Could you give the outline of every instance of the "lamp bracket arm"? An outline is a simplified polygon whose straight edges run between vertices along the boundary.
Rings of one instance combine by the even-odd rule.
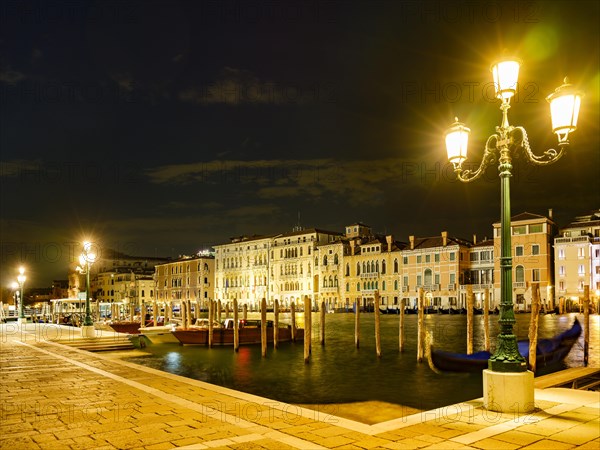
[[[479,178],[485,173],[485,169],[491,164],[495,163],[496,159],[495,152],[496,152],[499,135],[495,134],[489,136],[485,144],[484,153],[479,167],[474,171],[468,169],[464,170],[457,170],[457,176],[460,181],[465,182],[472,182]]]
[[[552,164],[559,160],[562,156],[566,154],[566,149],[568,145],[568,141],[564,142],[559,142],[559,149],[558,151],[552,148],[547,150],[541,155],[534,154],[529,143],[527,132],[523,127],[520,126],[512,128],[511,132],[511,137],[513,141],[518,147],[522,148],[527,157],[528,161],[533,164],[542,166]],[[516,132],[520,134],[520,136],[515,136]]]

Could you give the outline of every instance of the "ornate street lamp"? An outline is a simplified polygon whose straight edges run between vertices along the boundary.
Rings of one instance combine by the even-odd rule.
[[[24,313],[24,292],[23,287],[26,280],[26,276],[24,275],[25,271],[24,267],[19,267],[19,274],[17,277],[17,281],[19,289],[19,306],[18,315],[19,313],[18,322],[21,323],[26,323],[27,320]]]
[[[90,287],[90,269],[92,264],[96,261],[97,257],[93,250],[93,244],[87,241],[83,243],[83,250],[79,257],[80,266],[76,268],[77,272],[86,275],[86,287],[85,310],[85,315],[82,328],[82,337],[95,337],[94,325],[91,317],[89,293]]]
[[[487,138],[481,163],[475,171],[461,168],[467,157],[467,147],[470,130],[457,120],[447,132],[445,137],[448,157],[459,180],[463,182],[471,182],[482,176],[488,166],[497,161],[501,186],[501,229],[500,284],[500,330],[496,350],[489,360],[489,371],[495,373],[517,374],[527,372],[526,360],[519,354],[516,336],[512,333],[515,321],[512,296],[512,269],[510,213],[510,180],[512,168],[511,152],[522,151],[529,162],[539,165],[547,165],[555,162],[564,155],[569,142],[568,135],[576,129],[582,94],[573,88],[566,78],[563,85],[546,98],[550,104],[553,131],[558,137],[558,150],[550,149],[538,156],[532,152],[525,129],[520,126],[511,126],[508,121],[508,111],[510,107],[510,100],[516,93],[519,68],[521,63],[518,59],[513,58],[500,61],[491,66],[497,98],[501,101],[502,120],[501,125],[496,127],[496,132]],[[503,404],[498,405],[499,399],[486,398],[486,382],[484,382],[484,403],[488,400],[487,408],[498,411],[504,408]],[[531,400],[533,400],[533,377],[531,373]]]

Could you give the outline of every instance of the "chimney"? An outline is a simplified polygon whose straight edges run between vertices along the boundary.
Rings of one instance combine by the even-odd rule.
[[[548,216],[550,220],[553,220],[553,210],[554,209],[550,208],[548,210]]]
[[[350,251],[351,255],[354,255],[355,253],[355,242],[354,240],[350,240]]]
[[[477,244],[477,238],[476,234],[473,234],[473,244]]]
[[[409,236],[410,245],[410,249],[413,250],[414,250],[414,243],[415,239],[414,235],[410,235],[412,236]]]
[[[388,248],[388,252],[391,252],[392,246],[392,235],[387,235],[386,238]]]
[[[443,231],[441,234],[444,248],[446,245],[447,247],[447,239],[448,235],[447,231]]]

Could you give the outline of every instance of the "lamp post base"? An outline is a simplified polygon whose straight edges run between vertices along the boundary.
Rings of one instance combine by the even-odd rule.
[[[529,371],[513,373],[501,372],[495,372],[487,369],[483,371],[483,396],[484,406],[487,410],[505,413],[512,413],[517,414],[530,412],[534,410],[534,376],[533,372]]]
[[[82,326],[81,329],[81,336],[84,338],[95,338],[96,336],[95,329],[93,325],[88,325],[90,326]]]

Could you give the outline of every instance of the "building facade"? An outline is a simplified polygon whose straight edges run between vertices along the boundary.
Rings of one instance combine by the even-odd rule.
[[[205,252],[190,256],[182,256],[175,260],[156,265],[153,282],[155,283],[157,295],[156,300],[163,305],[169,303],[173,306],[189,300],[200,309],[207,309],[209,301],[214,299],[215,293],[215,257]]]
[[[532,296],[532,283],[539,283],[540,289],[540,299],[543,309],[554,309],[554,266],[553,244],[557,229],[550,210],[550,218],[525,212],[511,217],[512,261],[513,268],[512,275],[512,295],[515,312],[523,312],[530,309]],[[496,255],[494,269],[496,274],[494,286],[496,298],[500,299],[500,251],[501,247],[500,230],[500,222],[494,224],[494,247]]]
[[[558,300],[568,301],[578,303],[583,296],[585,285],[589,286],[589,295],[597,303],[600,296],[600,209],[590,214],[576,217],[574,221],[561,229],[560,234],[554,240],[555,261],[554,272],[556,283],[556,296]]]

